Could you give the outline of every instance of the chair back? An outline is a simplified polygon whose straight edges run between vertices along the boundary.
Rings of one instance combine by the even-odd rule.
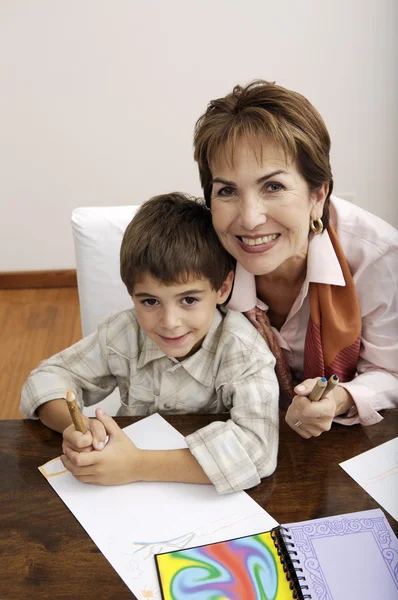
[[[99,322],[108,315],[132,306],[132,301],[120,277],[119,256],[121,243],[124,232],[139,206],[119,206],[115,207],[83,207],[75,209],[72,214],[72,230],[75,249],[78,287],[83,337],[95,331]],[[115,390],[111,395],[99,404],[84,409],[84,414],[88,416],[95,416],[95,409],[99,406],[110,415],[115,415],[120,405],[120,398],[119,391]]]

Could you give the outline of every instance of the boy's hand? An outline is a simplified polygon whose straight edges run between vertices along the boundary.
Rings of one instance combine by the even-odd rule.
[[[84,424],[87,430],[85,434],[77,431],[76,430],[73,424],[66,428],[63,432],[63,453],[67,449],[77,452],[89,452],[93,450],[101,450],[104,448],[106,436],[107,435],[105,427],[100,421],[83,416]]]
[[[92,449],[89,437],[90,432],[83,434],[79,433],[77,437],[68,434],[68,438],[73,438],[74,444],[80,443],[78,452],[69,444],[64,446],[64,454],[61,459],[65,467],[80,481],[100,485],[119,485],[141,480],[140,467],[144,451],[138,449],[112,418],[104,413],[100,408],[96,410],[97,422],[109,436],[109,441],[101,452],[94,451],[88,452],[84,448]],[[91,447],[86,446],[88,441]]]

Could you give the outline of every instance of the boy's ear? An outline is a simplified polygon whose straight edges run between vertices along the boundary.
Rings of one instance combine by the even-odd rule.
[[[221,287],[218,291],[218,297],[217,304],[223,304],[227,299],[231,291],[234,278],[234,271],[231,270],[223,283]]]

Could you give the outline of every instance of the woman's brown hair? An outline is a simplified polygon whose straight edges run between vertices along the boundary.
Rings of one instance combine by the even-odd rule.
[[[326,182],[329,187],[322,217],[325,230],[329,221],[329,201],[333,188],[333,180],[330,163],[330,137],[322,117],[304,96],[272,83],[257,79],[244,87],[236,86],[231,93],[224,97],[210,102],[206,111],[196,122],[194,137],[194,157],[198,164],[200,177],[206,203],[210,208],[212,188],[212,180],[211,165],[222,155],[233,160],[234,147],[242,139],[247,139],[260,153],[265,140],[271,140],[282,147],[286,157],[296,161],[297,167],[309,186],[310,191],[318,190]]]

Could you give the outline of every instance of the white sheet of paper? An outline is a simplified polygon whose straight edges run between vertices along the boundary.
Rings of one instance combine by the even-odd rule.
[[[389,512],[394,519],[398,520],[398,437],[389,441],[344,462],[339,465],[380,504],[383,508]]]
[[[279,524],[243,491],[221,496],[217,494],[213,486],[175,483],[148,483],[142,482],[119,486],[104,487],[80,483],[65,469],[58,458],[38,468],[126,584],[139,600],[150,597],[161,598],[153,554],[219,541],[269,530]],[[157,413],[123,429],[126,433],[141,449],[176,449],[186,447],[184,437]]]

